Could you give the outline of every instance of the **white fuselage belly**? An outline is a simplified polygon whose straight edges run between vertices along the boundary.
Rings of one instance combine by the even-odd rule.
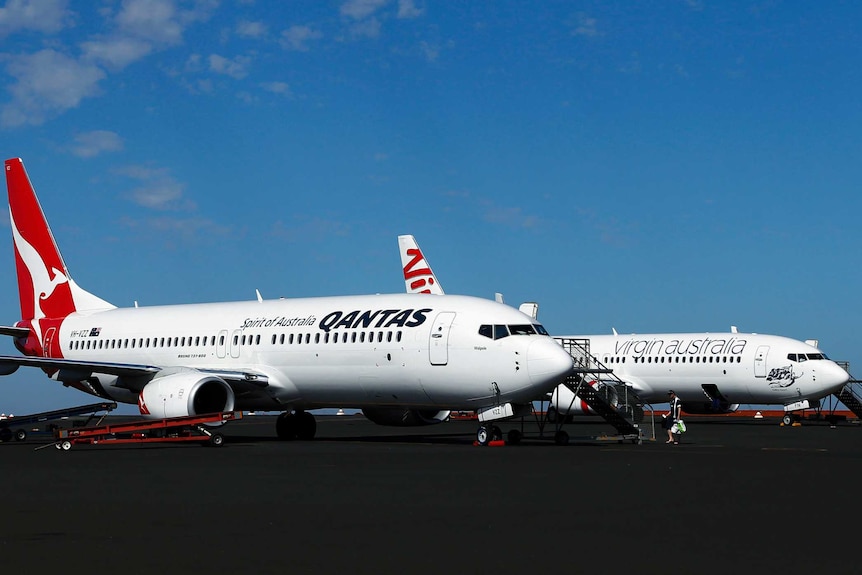
[[[526,368],[526,353],[532,339],[554,343],[548,336],[512,337],[496,341],[478,335],[478,323],[525,323],[525,317],[516,310],[502,306],[488,307],[483,299],[453,296],[445,300],[398,294],[394,296],[358,296],[114,309],[86,314],[73,314],[63,322],[59,335],[64,357],[72,359],[209,370],[249,371],[267,376],[269,385],[256,394],[237,396],[237,409],[276,409],[280,404],[302,407],[388,405],[427,407],[466,408],[502,401],[527,402],[537,397],[536,382]],[[436,315],[443,310],[455,312],[441,358],[434,359],[432,331]],[[357,325],[347,317],[349,313],[382,310],[373,320]],[[96,375],[104,387],[117,383],[117,377]],[[128,400],[123,389],[113,389],[113,397]]]
[[[591,336],[564,336],[568,338],[589,340],[591,354],[613,371],[614,375],[631,385],[640,399],[648,403],[667,401],[667,391],[672,388],[684,403],[709,401],[703,387],[713,385],[728,402],[739,404],[788,404],[805,399],[818,399],[840,390],[848,378],[846,371],[829,359],[798,360],[798,356],[823,356],[820,350],[803,342],[780,336],[736,333],[726,334],[686,333],[682,334],[651,334]],[[562,392],[560,404],[572,395]]]

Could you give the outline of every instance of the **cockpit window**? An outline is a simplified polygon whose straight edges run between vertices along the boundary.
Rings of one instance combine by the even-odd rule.
[[[817,353],[799,354],[791,353],[787,356],[789,360],[799,362],[803,362],[807,360],[827,360],[828,358],[825,354],[821,353]]]
[[[479,327],[479,335],[496,340],[504,338],[510,335],[534,335],[538,334],[548,336],[549,334],[541,324],[536,324],[492,325],[484,324]]]
[[[509,332],[513,335],[532,335],[537,333],[532,324],[524,324],[522,325],[512,325],[508,326]]]

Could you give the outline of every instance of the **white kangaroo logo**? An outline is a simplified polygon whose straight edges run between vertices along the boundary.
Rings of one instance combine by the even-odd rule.
[[[52,267],[49,271],[44,261],[36,249],[21,236],[10,210],[10,218],[12,222],[13,240],[17,251],[24,263],[31,277],[33,289],[34,312],[31,324],[41,346],[43,342],[41,330],[38,320],[47,316],[41,306],[41,302],[46,301],[53,293],[58,285],[67,283],[68,279],[62,271]]]

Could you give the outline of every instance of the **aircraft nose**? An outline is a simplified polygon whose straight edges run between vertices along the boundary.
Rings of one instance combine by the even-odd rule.
[[[530,380],[534,386],[546,386],[548,390],[559,383],[573,370],[573,358],[563,347],[550,338],[537,338],[530,346],[527,351],[527,367]]]
[[[842,367],[836,363],[830,361],[823,365],[820,369],[816,379],[817,383],[823,386],[830,393],[835,393],[845,386],[850,381],[850,374]]]

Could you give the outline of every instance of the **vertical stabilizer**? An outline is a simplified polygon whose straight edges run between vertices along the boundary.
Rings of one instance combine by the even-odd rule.
[[[407,293],[425,293],[443,296],[444,292],[441,286],[420,249],[413,235],[402,235],[398,238],[402,267]]]
[[[48,224],[20,158],[13,158],[5,162],[6,177],[22,320],[40,320],[44,318],[63,318],[76,311],[81,311],[113,308],[114,306],[78,287],[71,278],[57,246]]]

